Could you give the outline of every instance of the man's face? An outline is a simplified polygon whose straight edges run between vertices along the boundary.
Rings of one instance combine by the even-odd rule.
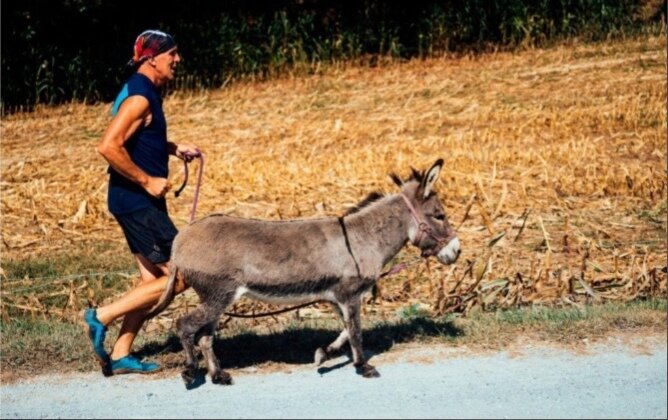
[[[153,58],[154,63],[154,67],[160,78],[170,81],[174,79],[175,75],[175,70],[178,64],[182,60],[178,52],[177,47],[175,47],[158,55]]]

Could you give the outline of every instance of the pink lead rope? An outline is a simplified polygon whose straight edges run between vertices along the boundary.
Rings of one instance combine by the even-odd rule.
[[[198,176],[196,186],[192,209],[191,210],[189,224],[193,223],[195,216],[196,208],[199,195],[203,172],[204,164],[204,154],[198,150],[194,153],[185,153],[183,157],[184,166],[184,170],[185,174],[183,183],[177,191],[175,191],[175,196],[178,197],[187,184],[188,178],[188,162],[196,158],[200,158],[200,163],[198,172]]]

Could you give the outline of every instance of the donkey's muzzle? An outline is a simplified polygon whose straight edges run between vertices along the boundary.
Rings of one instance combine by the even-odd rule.
[[[437,257],[441,263],[446,264],[451,264],[455,262],[458,258],[461,252],[459,239],[456,236],[452,239],[438,252]]]

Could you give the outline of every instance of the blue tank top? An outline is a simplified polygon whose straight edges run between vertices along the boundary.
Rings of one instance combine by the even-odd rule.
[[[112,115],[115,116],[124,100],[131,96],[138,95],[144,97],[148,100],[152,117],[150,124],[139,128],[127,141],[124,145],[133,162],[146,173],[150,176],[168,178],[168,153],[166,129],[166,122],[162,108],[162,99],[159,91],[149,78],[139,73],[134,73],[126,82],[117,97],[112,110]],[[150,195],[139,185],[133,182],[117,172],[110,166],[108,170],[110,177],[108,193],[108,209],[113,214],[125,214],[151,206],[152,205],[166,212],[166,202],[164,198],[158,199]]]

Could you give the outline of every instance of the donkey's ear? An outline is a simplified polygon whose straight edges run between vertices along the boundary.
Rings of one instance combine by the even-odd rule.
[[[402,187],[403,185],[403,181],[394,173],[392,173],[389,175],[392,180],[398,187]]]
[[[422,193],[422,198],[425,199],[429,196],[432,190],[434,184],[438,178],[443,164],[443,159],[438,159],[426,173],[421,182],[420,190]]]

